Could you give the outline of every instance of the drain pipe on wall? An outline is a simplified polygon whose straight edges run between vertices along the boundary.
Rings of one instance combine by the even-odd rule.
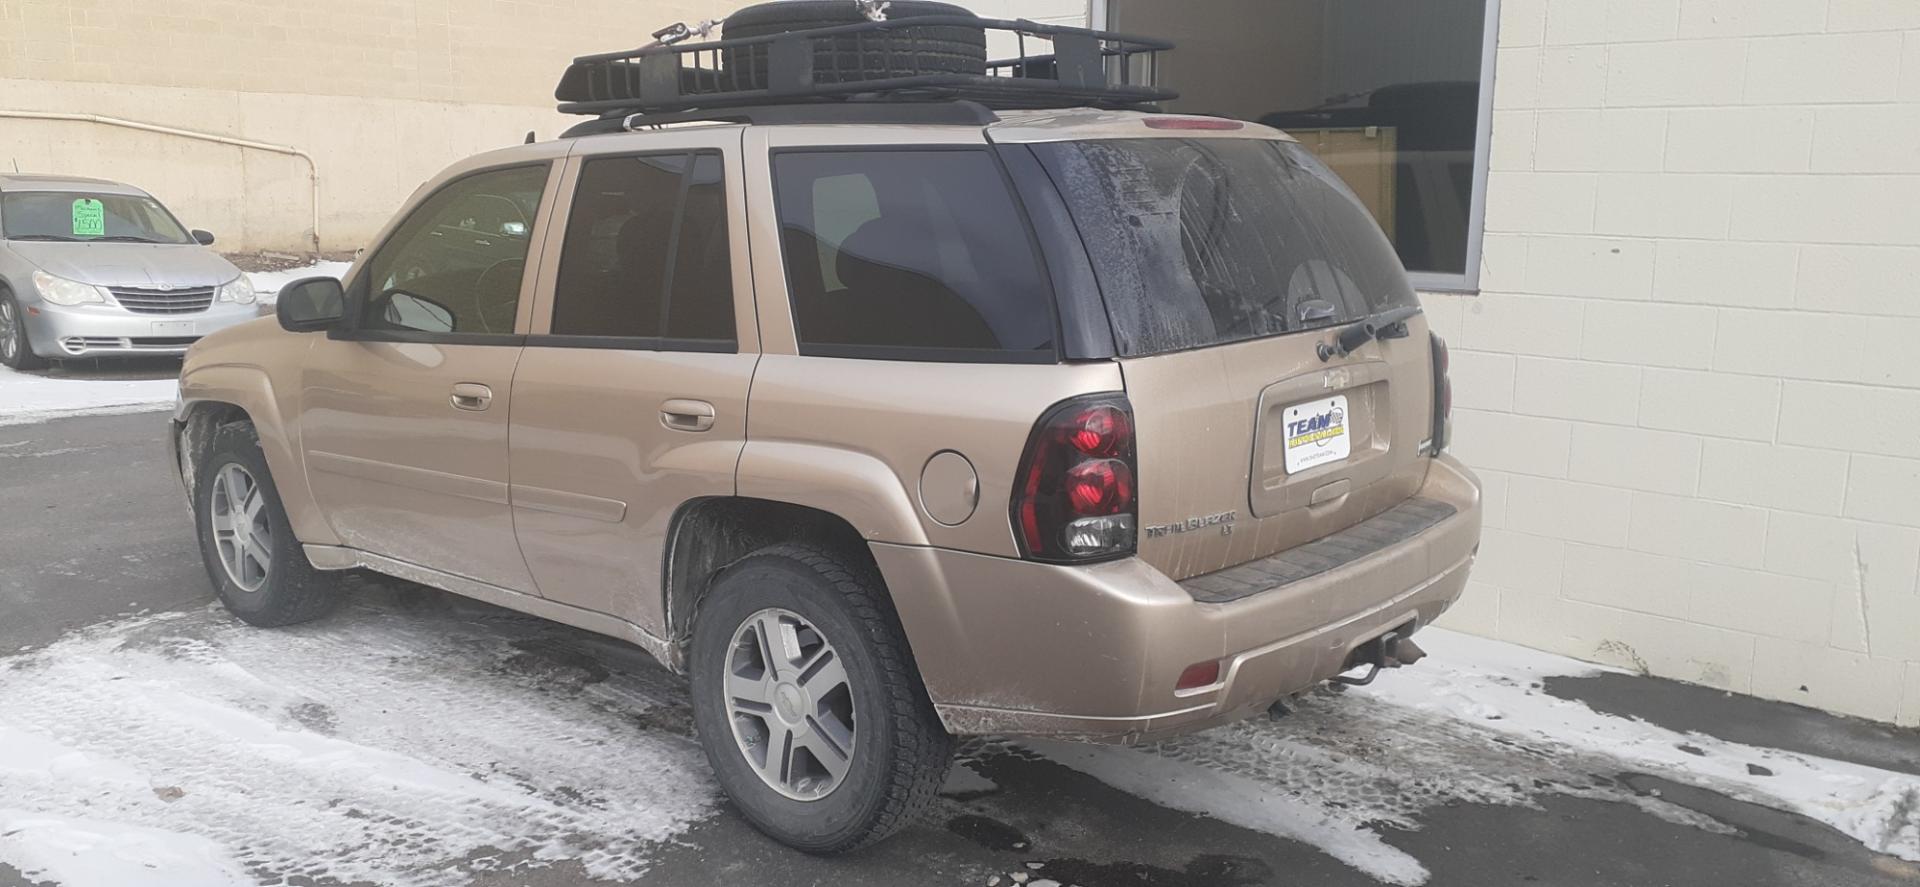
[[[33,119],[93,123],[199,140],[297,157],[305,162],[309,168],[312,212],[311,227],[313,249],[316,257],[320,254],[320,188],[316,163],[310,154],[298,148],[118,118],[91,114],[0,109],[0,118]]]

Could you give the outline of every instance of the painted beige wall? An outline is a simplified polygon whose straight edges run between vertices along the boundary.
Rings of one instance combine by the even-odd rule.
[[[577,54],[636,46],[664,24],[719,17],[745,3],[717,0],[135,0],[0,0],[0,108],[107,115],[297,147],[312,153],[320,167],[323,247],[339,251],[362,246],[419,182],[463,155],[519,143],[530,129],[550,139],[572,121],[553,111],[552,88],[569,59]],[[93,124],[0,119],[0,169],[91,175],[128,181],[154,192],[190,225],[213,230],[224,249],[305,249],[311,208],[304,163],[297,158]],[[983,0],[973,5],[984,15],[1084,22],[1085,0]]]
[[[1482,294],[1427,297],[1434,323],[1454,345],[1457,452],[1487,480],[1488,528],[1475,582],[1449,624],[1542,648],[1703,684],[1882,720],[1920,725],[1920,4],[1869,0],[1502,0]]]

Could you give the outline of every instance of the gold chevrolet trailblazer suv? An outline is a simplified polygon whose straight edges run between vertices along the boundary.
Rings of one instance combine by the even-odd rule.
[[[1445,452],[1450,397],[1446,347],[1431,333],[1392,245],[1348,188],[1285,133],[1235,120],[1153,112],[1170,94],[1149,80],[1162,41],[986,18],[941,3],[789,0],[736,12],[717,41],[675,25],[643,49],[578,58],[556,91],[563,111],[592,115],[561,138],[472,156],[422,186],[344,277],[289,284],[269,319],[208,335],[187,356],[171,432],[209,575],[227,609],[252,625],[282,626],[321,616],[337,596],[336,571],[368,569],[633,642],[690,679],[694,721],[718,782],[758,829],[810,853],[848,852],[906,825],[940,785],[954,735],[992,734],[1131,743],[1226,723],[1349,672],[1408,664],[1422,654],[1409,638],[1461,595],[1481,532],[1478,480]],[[986,34],[1048,51],[988,62]]]

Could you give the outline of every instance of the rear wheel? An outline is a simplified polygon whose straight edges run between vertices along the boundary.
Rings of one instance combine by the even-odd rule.
[[[251,422],[236,422],[216,428],[205,456],[195,470],[194,512],[205,566],[218,595],[225,607],[249,625],[276,627],[307,621],[325,614],[335,603],[339,593],[331,577],[313,568],[293,534]]]
[[[724,571],[697,615],[690,664],[695,724],[718,781],[750,823],[773,838],[808,853],[846,853],[877,842],[909,824],[932,798],[948,766],[951,741],[934,714],[890,606],[876,580],[827,551],[801,546],[779,546],[758,551]]]
[[[11,292],[0,288],[0,363],[15,370],[37,370],[47,366],[47,361],[33,353],[26,329],[24,312]]]

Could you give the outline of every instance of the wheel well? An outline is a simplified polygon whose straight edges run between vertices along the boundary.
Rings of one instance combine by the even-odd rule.
[[[214,430],[225,425],[252,419],[245,409],[236,405],[217,401],[201,401],[190,406],[185,420],[178,431],[179,439],[180,469],[190,496],[196,488],[194,474],[211,444]]]
[[[869,571],[876,579],[880,573],[865,539],[847,520],[829,512],[784,502],[740,497],[699,499],[683,506],[673,518],[663,566],[665,609],[669,643],[682,652],[691,641],[694,614],[715,577],[726,567],[757,550],[774,544],[799,542],[816,546],[847,556],[848,566]]]

